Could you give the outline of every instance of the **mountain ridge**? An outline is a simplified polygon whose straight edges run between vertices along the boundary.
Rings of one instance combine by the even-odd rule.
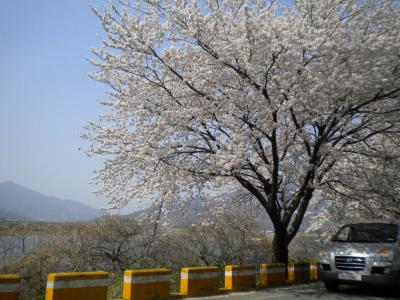
[[[12,220],[35,221],[58,222],[81,221],[87,221],[98,217],[104,214],[102,211],[79,202],[45,195],[18,184],[11,181],[7,181],[5,182],[0,182],[0,219]]]

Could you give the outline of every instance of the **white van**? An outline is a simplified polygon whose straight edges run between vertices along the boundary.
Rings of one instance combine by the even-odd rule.
[[[340,284],[367,284],[385,286],[390,286],[400,290],[400,221],[373,221],[350,224],[344,226],[327,242],[321,244],[319,262],[319,278],[325,283],[325,287],[330,291],[334,291],[338,290]]]

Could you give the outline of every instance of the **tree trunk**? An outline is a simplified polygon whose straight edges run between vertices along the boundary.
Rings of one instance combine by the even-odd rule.
[[[286,230],[275,230],[275,232],[272,245],[273,253],[272,262],[275,263],[282,263],[287,264],[288,262],[289,255],[288,246],[288,239],[287,235]]]

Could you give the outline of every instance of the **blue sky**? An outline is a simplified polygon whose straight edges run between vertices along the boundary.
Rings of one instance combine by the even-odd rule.
[[[103,108],[97,101],[106,98],[106,87],[88,78],[88,74],[95,69],[85,59],[91,57],[90,48],[99,46],[102,40],[103,32],[99,22],[88,7],[90,3],[100,8],[107,4],[107,0],[70,0],[66,1],[48,0],[10,0],[1,2],[0,18],[0,181],[12,181],[45,194],[83,202],[94,207],[100,207],[106,204],[106,200],[95,197],[92,193],[96,187],[90,184],[92,171],[100,166],[102,158],[87,158],[78,148],[84,144],[80,137],[85,122],[97,119]],[[133,202],[124,212],[139,208]]]
[[[14,0],[2,2],[0,13],[0,133],[1,140],[0,155],[0,181],[12,181],[49,195],[80,201],[98,208],[106,203],[104,199],[97,199],[92,193],[95,187],[89,184],[92,170],[100,165],[100,159],[87,158],[77,147],[84,145],[79,136],[83,132],[82,125],[89,120],[96,120],[103,107],[96,101],[105,97],[105,87],[88,78],[88,74],[95,69],[85,59],[91,56],[90,48],[100,46],[102,31],[100,24],[89,8],[89,2],[101,8],[107,2],[103,0],[71,0],[65,1],[43,0]]]

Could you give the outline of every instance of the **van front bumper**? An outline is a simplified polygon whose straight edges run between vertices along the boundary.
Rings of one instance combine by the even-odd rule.
[[[399,280],[399,271],[392,271],[387,274],[383,274],[361,275],[361,280],[347,280],[339,279],[339,272],[333,271],[329,271],[319,270],[319,281],[331,281],[340,283],[345,284],[365,284],[377,286],[394,286],[398,284]]]

